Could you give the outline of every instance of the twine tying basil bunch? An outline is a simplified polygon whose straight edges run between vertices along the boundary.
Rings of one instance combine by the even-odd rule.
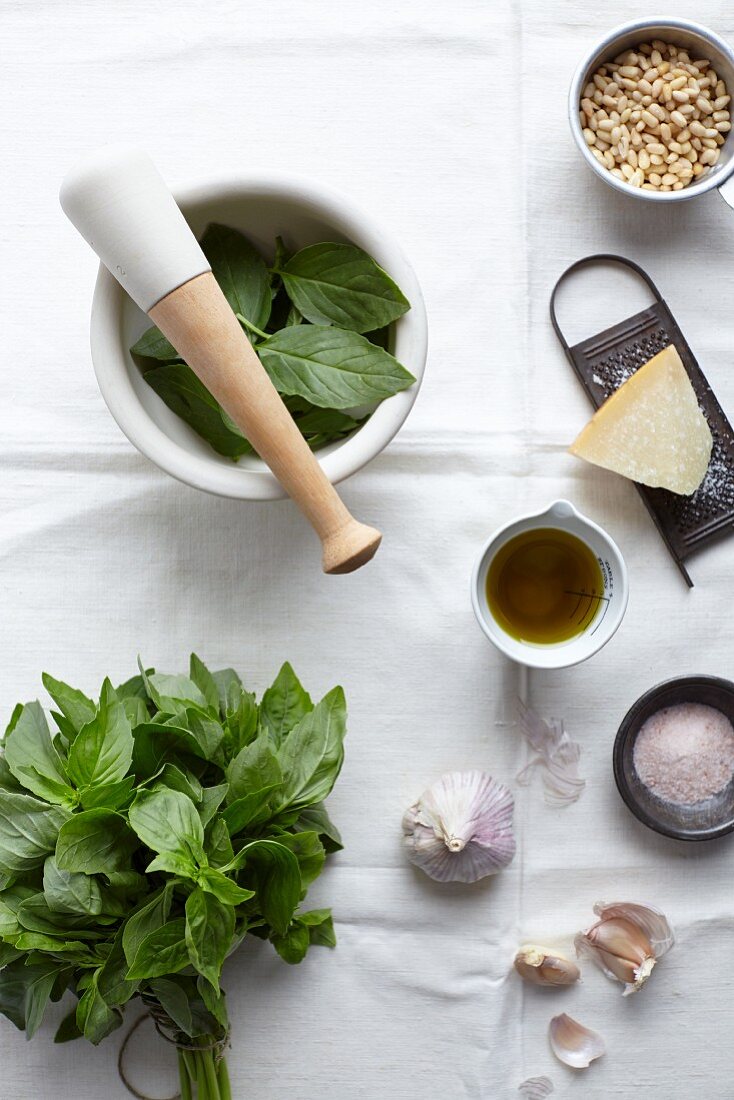
[[[415,378],[388,350],[389,326],[410,308],[410,303],[387,273],[365,251],[346,243],[315,243],[291,255],[280,236],[276,241],[274,265],[269,269],[262,255],[242,233],[223,225],[210,224],[200,243],[217,281],[310,448],[317,449],[346,437],[362,424],[376,404],[415,383]],[[145,380],[166,404],[219,453],[234,460],[254,453],[253,447],[157,327],[151,327],[129,350],[142,360]]]
[[[6,732],[0,770],[0,1010],[30,1038],[38,1030],[47,1004],[70,990],[78,1002],[56,1031],[57,1043],[84,1036],[96,1045],[122,1023],[124,1005],[138,996],[162,1034],[177,1043],[182,1100],[232,1100],[224,1052],[230,1027],[220,977],[225,959],[248,934],[270,941],[286,963],[300,963],[311,944],[335,945],[330,909],[303,911],[300,905],[328,855],[342,846],[323,804],[342,766],[347,705],[338,686],[315,705],[287,663],[258,703],[231,668],[213,673],[193,654],[188,677],[144,671],[116,688],[106,679],[98,702],[45,674],[43,682],[55,704],[53,733],[38,701],[16,706]]]

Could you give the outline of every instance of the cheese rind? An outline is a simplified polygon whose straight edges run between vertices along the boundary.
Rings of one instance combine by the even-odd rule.
[[[675,347],[670,345],[642,366],[600,407],[569,449],[574,455],[648,486],[665,488],[680,495],[690,495],[699,488],[707,472],[713,443],[710,428],[700,408],[691,382]]]

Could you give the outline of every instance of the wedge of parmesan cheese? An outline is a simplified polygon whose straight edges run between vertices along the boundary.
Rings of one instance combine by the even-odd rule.
[[[676,348],[671,344],[635,372],[599,409],[571,446],[570,452],[592,463],[616,472],[634,481],[653,487],[662,487],[681,495],[693,494],[707,473],[713,442],[708,424],[699,407],[696,395]]]

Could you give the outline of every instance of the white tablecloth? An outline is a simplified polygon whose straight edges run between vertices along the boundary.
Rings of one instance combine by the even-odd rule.
[[[586,400],[559,350],[546,313],[551,284],[567,263],[590,251],[617,250],[642,262],[658,281],[725,408],[734,415],[731,356],[734,220],[716,195],[662,210],[616,196],[582,166],[566,131],[565,94],[576,61],[613,23],[639,15],[639,4],[532,0],[373,0],[160,1],[2,0],[3,282],[3,397],[0,403],[3,659],[0,665],[0,717],[39,691],[42,669],[88,688],[132,673],[136,654],[165,670],[183,669],[192,647],[214,666],[233,663],[260,692],[287,657],[315,694],[341,681],[351,705],[347,763],[330,805],[347,844],[312,892],[315,903],[334,905],[340,945],[290,969],[259,941],[228,963],[234,1096],[262,1100],[449,1100],[511,1098],[526,1075],[549,1073],[559,1097],[732,1100],[732,842],[690,848],[664,841],[636,824],[618,798],[611,775],[611,747],[619,719],[639,693],[666,676],[693,671],[732,675],[731,541],[692,562],[696,589],[687,592],[631,485],[573,460],[563,450],[588,415]],[[80,153],[112,138],[146,144],[173,185],[229,170],[274,169],[325,179],[377,214],[400,237],[426,292],[432,347],[424,389],[406,427],[381,458],[343,487],[349,506],[384,529],[384,547],[372,565],[350,578],[322,578],[313,537],[291,504],[245,505],[206,496],[170,480],[127,444],[101,400],[90,365],[86,330],[96,262],[57,207],[59,179]],[[526,753],[510,721],[518,676],[484,640],[469,609],[468,578],[476,550],[495,525],[564,494],[610,530],[628,557],[631,591],[628,616],[613,643],[584,667],[531,677],[532,701],[582,741],[587,791],[569,810],[549,809],[537,787],[517,791],[518,854],[510,870],[473,888],[437,886],[407,865],[400,844],[401,811],[443,770],[478,765],[511,785]],[[524,988],[508,968],[518,941],[537,940],[567,948],[598,898],[647,900],[665,909],[680,939],[641,995],[630,998],[587,965],[581,988],[557,992]],[[115,1069],[119,1032],[101,1047],[51,1045],[56,1009],[31,1044],[3,1019],[1,1095],[16,1100],[125,1100]],[[564,1009],[605,1034],[609,1055],[581,1076],[554,1062],[545,1041],[548,1018]],[[626,286],[598,300],[577,286],[562,303],[575,337],[632,312]],[[158,1096],[173,1091],[173,1059],[156,1039],[139,1038],[136,1082]],[[734,39],[734,16],[723,0],[705,0],[690,14]]]

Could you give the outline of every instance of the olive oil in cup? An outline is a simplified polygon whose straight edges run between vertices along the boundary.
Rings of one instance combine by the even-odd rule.
[[[507,633],[519,641],[534,644],[556,644],[568,641],[585,630],[604,607],[604,582],[600,565],[594,553],[581,539],[567,531],[555,528],[538,528],[522,532],[503,545],[491,561],[487,575],[486,592],[490,612]]]
[[[628,596],[627,570],[619,548],[603,529],[579,513],[568,501],[558,500],[540,514],[521,517],[500,528],[484,545],[473,572],[471,593],[474,611],[482,631],[502,653],[525,666],[550,669],[567,667],[583,661],[603,647],[616,631],[625,613]]]

